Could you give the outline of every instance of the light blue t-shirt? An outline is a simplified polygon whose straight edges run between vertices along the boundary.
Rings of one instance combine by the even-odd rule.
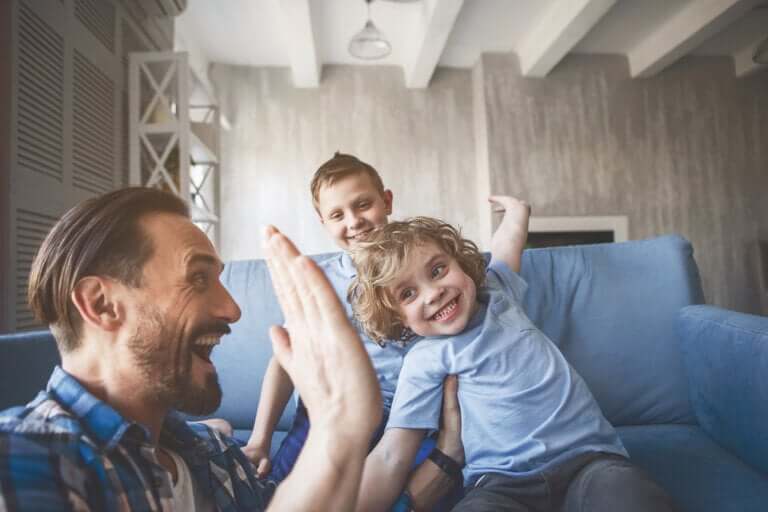
[[[465,484],[470,486],[484,473],[499,473],[511,476],[523,476],[587,451],[601,451],[627,456],[626,451],[610,423],[606,420],[584,381],[569,364],[554,344],[528,318],[521,305],[528,284],[503,262],[493,261],[487,271],[487,284],[478,291],[480,306],[463,332],[457,335],[427,338],[417,341],[405,359],[391,411],[387,428],[434,429],[438,427],[442,401],[443,381],[448,374],[457,374],[459,379],[458,394],[462,419],[462,439],[466,455]]]
[[[356,274],[356,270],[352,261],[347,253],[343,252],[331,256],[318,262],[319,267],[324,271],[345,308],[347,315],[355,326],[370,357],[378,379],[385,407],[389,408],[391,406],[405,354],[409,351],[412,345],[403,346],[396,342],[389,342],[383,347],[370,339],[354,321],[352,308],[347,299],[347,293],[349,285]]]

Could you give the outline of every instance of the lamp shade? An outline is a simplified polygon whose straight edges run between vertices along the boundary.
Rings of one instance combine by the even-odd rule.
[[[350,41],[348,48],[349,53],[354,57],[366,60],[374,60],[386,57],[391,51],[391,45],[370,19],[369,19],[362,30],[355,34]]]

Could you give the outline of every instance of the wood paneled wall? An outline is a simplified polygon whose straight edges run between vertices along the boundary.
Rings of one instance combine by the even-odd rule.
[[[465,234],[487,247],[492,218],[485,197],[488,192],[515,194],[532,201],[535,216],[628,215],[631,239],[678,232],[693,242],[709,303],[749,312],[762,311],[757,268],[757,240],[768,236],[768,72],[737,80],[729,58],[688,58],[650,79],[630,79],[626,59],[612,56],[569,56],[545,79],[522,78],[514,55],[486,54],[473,71],[439,69],[427,90],[405,90],[400,69],[381,67],[325,66],[320,89],[294,89],[286,69],[214,65],[212,76],[233,129],[223,135],[222,216],[222,254],[227,259],[260,257],[259,225],[273,222],[297,239],[308,253],[335,250],[322,230],[311,205],[308,188],[312,172],[336,150],[354,153],[373,164],[395,194],[395,217],[423,214],[437,216],[464,227]]]
[[[679,232],[693,243],[708,303],[749,312],[761,312],[761,298],[757,276],[757,239],[768,235],[768,74],[762,73],[746,79],[735,79],[730,58],[688,58],[650,79],[630,79],[625,58],[609,56],[570,56],[545,79],[522,78],[516,59],[509,55],[484,55],[480,64],[487,136],[480,142],[489,156],[488,172],[493,192],[517,194],[531,200],[535,215],[628,215],[630,238],[642,238]]]

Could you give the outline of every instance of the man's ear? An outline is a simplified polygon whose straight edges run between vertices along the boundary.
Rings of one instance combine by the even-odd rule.
[[[84,322],[98,328],[108,331],[115,331],[123,323],[122,308],[116,299],[113,287],[116,282],[100,276],[88,276],[79,280],[72,292],[70,297]]]
[[[393,194],[391,190],[387,189],[386,189],[383,196],[386,208],[385,211],[387,215],[391,215],[392,213],[393,199]]]

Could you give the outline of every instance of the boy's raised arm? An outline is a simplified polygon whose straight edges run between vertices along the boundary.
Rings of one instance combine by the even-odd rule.
[[[530,207],[526,202],[510,196],[490,196],[489,201],[499,209],[495,211],[503,211],[504,215],[502,220],[491,240],[491,249],[492,259],[503,261],[515,272],[520,272],[522,253],[525,246],[528,234],[528,226],[530,215]]]
[[[276,359],[289,375],[304,402],[312,425],[305,445],[291,473],[277,489],[268,509],[289,511],[323,510],[345,511],[354,510],[364,461],[372,433],[380,422],[382,411],[381,395],[369,357],[328,280],[314,262],[300,254],[291,241],[271,226],[266,233],[267,260],[277,296],[285,316],[287,329],[274,325],[270,332]]]
[[[273,355],[270,361],[263,380],[258,409],[255,418],[253,430],[247,444],[243,449],[256,468],[257,477],[262,478],[267,476],[271,469],[271,461],[269,457],[272,437],[274,430],[293,391],[293,384],[288,375]]]

